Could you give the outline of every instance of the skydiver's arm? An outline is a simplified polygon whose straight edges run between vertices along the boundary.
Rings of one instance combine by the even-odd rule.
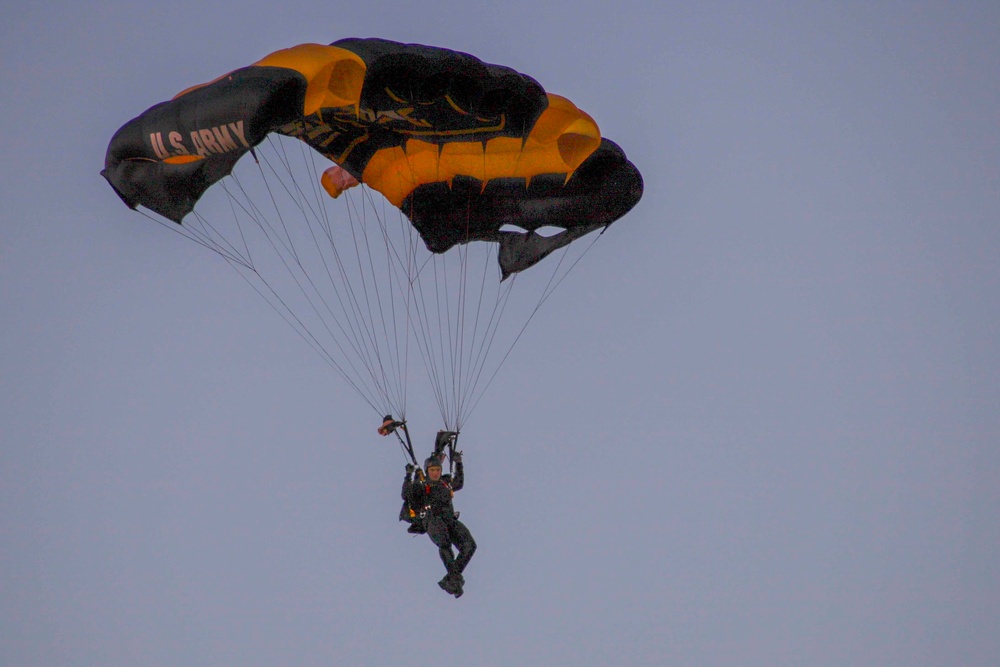
[[[453,491],[458,491],[462,489],[464,484],[464,468],[462,460],[455,461],[455,470],[451,485]]]

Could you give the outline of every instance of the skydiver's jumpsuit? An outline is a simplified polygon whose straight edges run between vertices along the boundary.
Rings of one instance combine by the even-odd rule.
[[[413,508],[429,507],[426,523],[427,534],[439,549],[439,555],[450,575],[461,575],[476,550],[476,543],[467,527],[456,516],[452,501],[454,492],[462,489],[464,482],[464,471],[462,462],[458,460],[455,464],[455,476],[449,481],[444,475],[438,482],[415,480],[410,483],[408,475],[403,486],[403,495]],[[458,548],[457,559],[453,553],[452,544]]]

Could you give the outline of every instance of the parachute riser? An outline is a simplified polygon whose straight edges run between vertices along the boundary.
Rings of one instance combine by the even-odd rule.
[[[390,415],[385,415],[382,426],[378,429],[378,433],[383,436],[389,435],[390,433],[395,435],[404,453],[408,457],[415,468],[419,469],[420,467],[416,457],[412,443],[405,420],[397,421]],[[399,434],[401,430],[406,440]]]
[[[449,463],[449,474],[452,474],[454,469],[454,457],[457,440],[459,433],[451,431],[439,431],[436,438],[433,456],[440,459],[447,449],[447,456]]]
[[[420,467],[417,460],[405,421],[399,427],[393,431],[407,455],[408,455],[415,468],[419,468]],[[401,429],[405,436],[405,440],[398,434]]]

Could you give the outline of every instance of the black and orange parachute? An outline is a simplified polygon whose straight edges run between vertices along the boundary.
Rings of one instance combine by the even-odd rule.
[[[611,224],[635,206],[644,190],[640,174],[616,144],[602,137],[595,121],[567,99],[547,92],[531,77],[456,51],[375,39],[345,39],[329,45],[305,44],[271,54],[253,64],[186,90],[126,123],[110,141],[102,174],[130,208],[147,208],[167,220],[155,220],[219,254],[381,415],[394,414],[405,423],[409,371],[419,353],[432,389],[447,431],[459,431],[537,310],[590,246],[573,242]],[[535,305],[509,298],[517,281],[519,295],[538,289]],[[548,280],[540,268],[525,271],[557,251]],[[499,263],[499,281],[486,278]]]
[[[357,181],[375,189],[407,216],[431,252],[441,253],[462,242],[487,241],[500,243],[499,261],[504,276],[528,268],[558,248],[625,215],[642,197],[642,176],[617,145],[601,136],[596,122],[567,99],[546,92],[535,80],[511,69],[482,62],[473,56],[445,49],[373,39],[350,38],[326,45],[305,44],[270,54],[254,64],[188,90],[150,109],[120,128],[110,143],[103,175],[129,207],[144,206],[180,224],[205,191],[231,171],[237,161],[272,132],[298,138],[336,164],[321,180],[332,197]],[[531,233],[544,226],[565,230],[549,237]],[[501,231],[503,225],[514,225],[524,232]]]

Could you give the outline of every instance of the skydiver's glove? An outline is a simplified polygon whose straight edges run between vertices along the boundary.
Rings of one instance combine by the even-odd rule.
[[[462,463],[462,459],[463,453],[460,451],[455,451],[452,455],[452,461],[457,464],[458,463]]]
[[[412,464],[407,464],[405,468],[405,470],[407,477],[409,477],[413,474],[415,470],[415,466]]]

